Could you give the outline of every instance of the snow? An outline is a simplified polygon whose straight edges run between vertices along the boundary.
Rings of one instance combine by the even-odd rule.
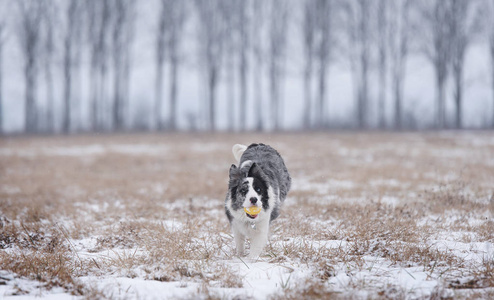
[[[74,297],[65,292],[63,288],[54,288],[48,291],[44,288],[42,284],[36,281],[18,277],[11,273],[6,271],[0,270],[0,299],[30,300],[32,299],[47,298],[56,300],[75,299],[82,297]]]
[[[383,289],[387,294],[404,293],[409,299],[427,297],[436,288],[440,285],[439,281],[431,278],[429,271],[425,271],[423,266],[417,266],[404,268],[396,265],[385,259],[368,256],[363,256],[363,266],[357,267],[344,263],[334,264],[335,276],[329,278],[326,284],[331,287],[334,291],[343,293],[356,289],[357,298],[368,298],[368,290],[364,292],[370,285],[375,289]],[[288,288],[294,287],[305,279],[314,276],[314,270],[303,263],[289,260],[279,263],[270,262],[262,258],[258,261],[251,261],[235,257],[229,260],[219,260],[214,263],[223,264],[231,268],[242,278],[243,288],[225,288],[220,285],[211,284],[208,290],[223,298],[232,299],[236,296],[252,299],[265,299],[269,296]],[[146,279],[145,274],[137,270],[126,277],[121,274],[92,276],[83,276],[79,278],[80,282],[89,287],[94,287],[112,299],[185,299],[201,293],[203,287],[200,283],[188,280],[165,282]],[[66,293],[60,288],[45,290],[39,282],[17,277],[11,273],[4,271],[0,271],[0,280],[6,280],[6,284],[0,286],[0,295],[5,299],[82,299]],[[493,243],[464,243],[439,240],[431,242],[439,251],[450,251],[463,258],[466,262],[474,260],[480,261],[488,255],[492,255]],[[146,256],[146,251],[121,250],[115,249],[98,253],[88,253],[83,250],[94,248],[96,241],[95,237],[71,241],[81,257],[104,258],[108,259],[127,255]],[[342,241],[314,241],[312,245],[316,248],[324,247],[333,248],[347,248],[349,243]],[[180,227],[179,222],[166,222],[165,226]],[[21,290],[24,295],[17,295]]]
[[[240,288],[230,288],[214,287],[214,286],[209,289],[229,299],[232,299],[238,296],[256,299],[264,299],[268,296],[300,279],[304,278],[310,275],[310,270],[298,264],[274,264],[264,261],[248,261],[245,259],[233,258],[235,259],[220,262],[229,266],[243,278],[244,287]],[[105,295],[110,295],[115,299],[167,299],[188,298],[200,291],[201,287],[199,283],[187,281],[163,282],[138,278],[134,278],[106,276],[87,276],[81,278],[82,282],[90,286],[95,286],[100,290],[104,291]]]
[[[306,280],[316,280],[321,270],[303,259],[304,254],[291,256],[280,252],[252,261],[234,256],[234,238],[226,231],[209,231],[217,216],[227,223],[223,213],[223,198],[193,197],[152,203],[153,207],[165,208],[170,214],[166,218],[147,220],[139,216],[119,215],[113,211],[132,211],[134,203],[102,193],[97,199],[84,198],[85,192],[78,186],[60,187],[61,195],[78,195],[84,199],[72,205],[77,209],[78,219],[58,218],[57,226],[72,229],[78,221],[100,229],[101,234],[82,235],[68,239],[75,260],[94,261],[102,266],[101,270],[95,267],[76,278],[79,283],[100,292],[99,296],[114,299],[187,299],[209,294],[225,299],[241,298],[262,299],[301,287]],[[338,233],[344,222],[357,226],[352,219],[342,220],[329,215],[323,219],[304,215],[303,225],[308,227],[306,236],[284,237],[276,230],[284,224],[297,221],[280,218],[274,225],[270,245],[276,250],[302,245],[313,252],[327,254],[327,263],[332,269],[323,283],[326,288],[342,295],[358,299],[386,297],[416,299],[427,298],[437,292],[449,298],[463,292],[449,288],[442,274],[449,267],[441,261],[432,261],[428,264],[411,260],[402,262],[368,250],[356,257],[352,252],[356,244],[351,237]],[[430,171],[419,175],[426,179],[418,183],[403,182],[401,178],[382,176],[371,177],[363,181],[351,180],[340,174],[324,178],[318,173],[293,172],[292,190],[283,207],[297,218],[298,195],[306,193],[310,203],[381,204],[386,209],[403,205],[410,199],[417,200],[423,190],[438,192],[443,188],[434,182],[458,180],[458,173]],[[121,245],[101,246],[101,240],[109,237],[104,232],[114,232],[122,224],[145,221],[148,226],[158,226],[166,233],[178,233],[187,230],[190,214],[206,211],[196,228],[200,237],[214,234],[217,239],[225,242],[223,253],[215,253],[210,257],[195,260],[208,284],[193,276],[180,278],[159,278],[159,268],[163,269],[166,263],[157,259],[147,269],[139,264],[139,260],[150,258],[150,250],[137,242]],[[481,237],[470,228],[486,224],[486,220],[492,220],[492,212],[468,213],[454,208],[437,214],[430,213],[416,219],[417,230],[430,227],[435,229],[428,237],[416,244],[422,249],[429,249],[462,261],[464,268],[447,274],[460,284],[472,279],[471,271],[481,267],[483,262],[494,260],[494,240]],[[106,143],[74,146],[25,146],[19,149],[0,147],[0,157],[35,157],[42,156],[75,158],[101,156],[109,153],[127,156],[157,156],[170,153],[173,146],[147,143],[136,144]],[[48,289],[44,283],[9,272],[0,270],[0,299],[83,299],[83,296],[73,296],[60,287]],[[433,158],[454,160],[467,158],[482,162],[482,157],[469,158],[470,146],[494,146],[494,138],[483,139],[465,134],[456,139],[459,148],[451,149],[444,148],[428,149],[395,147],[399,155],[417,157],[425,153]],[[373,153],[392,148],[393,144],[383,144],[367,150],[370,154],[362,156],[362,151],[343,147],[337,140],[332,147],[340,147],[338,154],[345,157],[348,165],[363,161],[382,164]],[[151,182],[135,192],[141,195],[166,197],[173,184],[165,182]],[[238,276],[242,287],[223,286],[222,279],[211,276],[223,268]],[[224,151],[224,146],[217,144],[190,143],[189,151],[198,153]],[[465,187],[460,191],[471,198],[472,203],[489,204],[490,195],[479,195],[476,190]],[[10,182],[0,186],[0,192],[8,197],[24,192]],[[215,239],[194,238],[192,242],[213,248]],[[129,260],[129,265],[119,268],[110,263],[120,259]],[[402,189],[402,193],[386,194],[386,189]],[[378,244],[390,252],[401,248]],[[402,166],[413,168],[414,162],[403,162]],[[335,259],[329,255],[336,252],[345,253]],[[204,167],[214,169],[219,165],[205,163]],[[408,240],[391,242],[408,246]],[[329,234],[315,238],[323,230]],[[377,237],[370,242],[377,244],[381,241]],[[16,249],[0,249],[9,253]],[[384,189],[384,193],[375,193],[379,189]],[[416,178],[412,172],[408,178]],[[350,194],[341,197],[341,192]],[[350,193],[360,189],[361,193]],[[106,262],[110,267],[104,269]]]
[[[23,149],[13,149],[6,147],[0,148],[0,156],[36,157],[40,155],[45,156],[56,156],[79,157],[94,156],[112,153],[133,156],[146,155],[157,156],[164,155],[169,149],[169,147],[164,145],[140,144],[116,144],[108,146],[96,144],[95,145],[77,146],[45,146],[40,148],[38,147],[26,147]]]

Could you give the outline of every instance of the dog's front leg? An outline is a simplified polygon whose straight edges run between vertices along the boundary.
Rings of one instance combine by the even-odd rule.
[[[261,223],[257,223],[257,229],[253,233],[251,239],[251,244],[249,258],[252,259],[257,259],[260,255],[262,251],[267,243],[268,239],[269,227],[269,221]]]
[[[245,250],[245,235],[238,230],[233,229],[234,236],[236,247],[236,251],[238,256],[244,256]]]

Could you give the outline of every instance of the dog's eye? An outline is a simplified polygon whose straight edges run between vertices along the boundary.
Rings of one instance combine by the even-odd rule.
[[[261,188],[257,187],[256,186],[255,190],[258,194],[259,193],[261,192]]]

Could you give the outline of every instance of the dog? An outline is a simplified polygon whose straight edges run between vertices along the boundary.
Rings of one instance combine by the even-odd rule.
[[[237,144],[233,146],[232,151],[235,158],[238,162],[238,167],[233,163],[230,168],[228,190],[225,202],[225,212],[233,231],[237,255],[244,257],[246,237],[251,243],[249,258],[254,259],[258,258],[267,243],[270,223],[279,216],[281,206],[290,190],[291,179],[283,159],[277,151],[268,145],[260,143],[248,146]],[[252,212],[260,209],[260,212]]]

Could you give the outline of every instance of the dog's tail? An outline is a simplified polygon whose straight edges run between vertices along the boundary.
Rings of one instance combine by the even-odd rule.
[[[239,144],[235,144],[232,148],[232,151],[235,159],[239,162],[242,155],[245,151],[247,148],[247,146]]]

